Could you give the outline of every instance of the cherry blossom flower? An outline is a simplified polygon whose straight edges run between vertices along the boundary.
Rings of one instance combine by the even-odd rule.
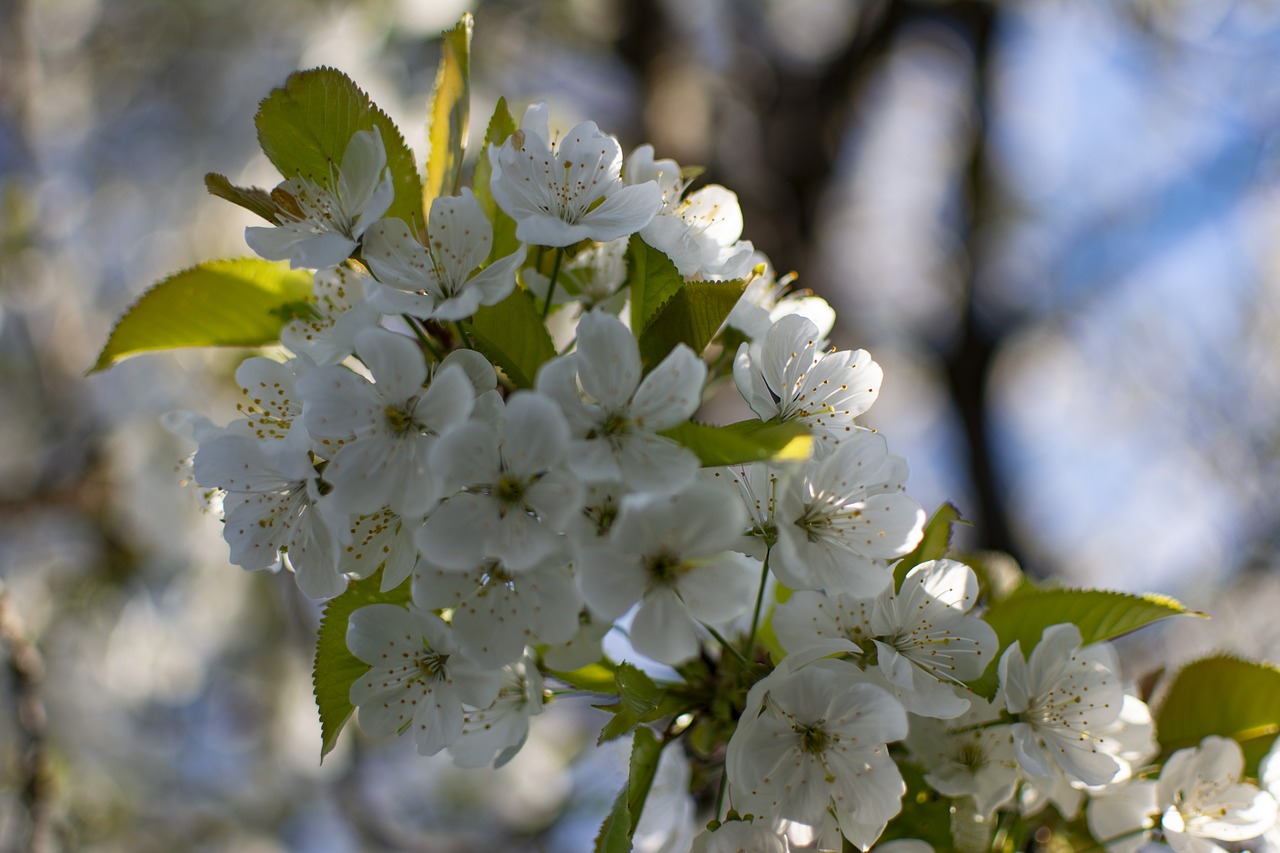
[[[491,763],[496,768],[502,767],[517,754],[526,741],[532,717],[540,715],[544,706],[543,681],[535,659],[527,653],[522,658],[502,668],[501,681],[497,696],[491,704],[483,708],[464,710],[462,730],[458,738],[448,748],[456,766],[466,768],[482,767]]]
[[[740,240],[743,228],[743,219],[736,194],[719,185],[711,185],[685,195],[689,181],[682,178],[680,166],[672,159],[654,160],[654,148],[646,143],[637,148],[626,161],[625,180],[629,186],[654,181],[662,191],[663,206],[652,220],[638,232],[645,242],[667,255],[683,277],[716,280],[742,278],[751,271],[754,248],[750,242]]]
[[[349,142],[336,176],[327,176],[329,185],[317,185],[314,176],[298,176],[285,181],[270,193],[282,224],[275,227],[248,227],[244,239],[261,257],[271,260],[289,259],[293,268],[324,269],[337,266],[349,257],[365,231],[385,214],[394,199],[394,188],[381,132],[376,128],[356,132]]]
[[[382,220],[371,227],[364,238],[362,254],[378,281],[370,295],[371,302],[386,314],[406,314],[452,322],[472,316],[481,305],[493,305],[505,299],[515,289],[517,271],[525,256],[524,246],[478,271],[488,258],[493,242],[493,229],[471,190],[465,188],[460,196],[438,197],[431,202],[425,245],[412,233],[410,227],[400,220]]]
[[[741,344],[734,365],[734,381],[754,412],[763,420],[798,421],[808,426],[823,440],[836,442],[857,430],[854,419],[868,410],[878,396],[883,374],[879,365],[864,351],[824,351],[822,337],[813,322],[797,313],[779,318],[766,333],[756,356],[747,343]]]
[[[951,718],[964,713],[969,707],[968,690],[956,691],[953,686],[977,678],[994,658],[998,643],[995,633],[983,620],[968,614],[977,598],[977,579],[970,568],[952,560],[924,562],[911,570],[896,593],[891,583],[874,599],[840,593],[829,595],[813,591],[798,591],[776,609],[773,626],[782,648],[793,653],[826,641],[848,640],[847,649],[860,655],[859,664],[871,671],[873,681],[891,691],[911,713],[926,717]],[[824,647],[837,651],[841,646],[828,644]]]
[[[842,834],[862,850],[868,850],[900,807],[905,784],[885,744],[904,738],[908,730],[905,710],[889,693],[862,680],[862,672],[850,663],[825,659],[794,670],[785,659],[776,670],[753,686],[746,699],[745,710],[727,748],[726,765],[733,805],[743,812],[819,826],[832,814]]]
[[[774,831],[766,824],[743,821],[727,821],[715,830],[704,831],[694,840],[691,853],[788,853],[789,847],[786,837]]]
[[[427,560],[415,574],[413,586],[414,602],[431,609],[449,608],[453,610],[452,625],[456,641],[469,657],[485,668],[500,667],[518,658],[526,645],[566,643],[578,629],[578,616],[583,603],[576,576],[568,560],[554,553],[537,564],[515,572],[497,559],[487,559],[470,570],[460,571],[435,567]]]
[[[275,567],[282,552],[287,556],[301,591],[310,598],[327,598],[343,592],[347,581],[338,571],[337,542],[316,505],[320,497],[318,479],[308,450],[295,441],[263,442],[241,435],[225,434],[203,442],[195,457],[192,472],[201,486],[225,489],[223,538],[230,544],[230,561],[250,571]]]
[[[325,500],[332,501],[335,513],[358,514],[389,507],[404,516],[422,517],[441,497],[438,479],[428,468],[428,453],[440,435],[465,422],[476,400],[473,385],[461,366],[443,365],[424,390],[429,371],[414,341],[379,328],[360,333],[355,347],[375,379],[373,383],[342,365],[317,368],[299,380],[298,389],[304,400],[304,420],[310,434],[335,449],[323,476],[335,489]]]
[[[281,342],[293,352],[307,357],[319,365],[337,364],[355,352],[355,337],[362,331],[377,326],[381,316],[378,310],[366,300],[366,288],[374,282],[368,275],[347,266],[338,266],[317,272],[314,277],[312,299],[309,303],[310,313],[289,321],[281,331]]]
[[[345,535],[340,535],[341,543],[339,565],[340,570],[357,577],[369,577],[381,567],[382,573],[380,588],[384,591],[394,589],[409,577],[418,559],[418,552],[414,537],[414,531],[421,521],[406,519],[388,507],[375,512],[361,515],[352,520]],[[337,522],[330,524],[336,528]]]
[[[358,709],[361,727],[371,734],[389,736],[411,726],[418,753],[432,755],[456,742],[464,727],[464,703],[480,709],[490,706],[498,696],[502,681],[498,672],[482,670],[464,656],[451,636],[449,627],[435,614],[412,607],[406,608],[390,604],[376,604],[354,610],[348,622],[347,645],[353,655],[371,666],[350,688],[350,703]]]
[[[560,533],[581,507],[582,485],[569,469],[569,428],[557,404],[536,392],[521,392],[508,399],[499,426],[472,420],[467,427],[442,438],[432,452],[431,463],[446,495],[452,495],[431,513],[418,535],[419,548],[441,567],[464,571],[473,569],[487,559],[499,560],[511,572],[533,567],[558,548]]]
[[[1179,853],[1226,853],[1215,841],[1237,842],[1260,836],[1275,825],[1277,818],[1277,802],[1271,794],[1243,781],[1244,760],[1240,744],[1233,739],[1211,736],[1203,739],[1198,747],[1176,751],[1165,763],[1156,784],[1156,797],[1165,842]]]
[[[883,436],[859,430],[823,459],[810,461],[803,475],[790,478],[775,501],[778,541],[772,552],[771,570],[792,589],[822,589],[867,597],[876,595],[891,582],[888,561],[909,553],[921,539],[926,516],[922,508],[899,490],[902,473],[900,461],[890,456]]]
[[[314,366],[305,356],[282,362],[259,356],[246,359],[237,369],[235,376],[242,393],[242,399],[235,408],[245,417],[228,424],[227,431],[265,441],[289,439],[305,442],[304,438],[294,435],[295,429],[300,433],[305,433],[302,427],[302,402],[296,391],[296,380],[299,375]]]
[[[728,550],[736,543],[746,522],[745,511],[724,487],[697,481],[674,496],[643,493],[628,496],[604,544],[583,546],[578,555],[584,595],[590,607],[606,619],[619,617],[637,602],[641,603],[631,625],[632,644],[639,652],[663,663],[676,664],[695,656],[701,646],[699,623],[720,624],[739,615],[751,605],[761,572],[754,560]]]
[[[999,807],[1011,802],[1021,775],[1007,726],[991,725],[1000,719],[1000,707],[974,695],[967,695],[968,710],[960,716],[949,720],[914,718],[905,743],[911,753],[926,770],[925,781],[936,791],[948,797],[971,797],[979,814],[988,817]]]
[[[1011,729],[1019,765],[1031,776],[1053,778],[1060,769],[1068,779],[1088,785],[1100,785],[1113,779],[1121,769],[1119,759],[1105,751],[1100,732],[1116,720],[1123,708],[1124,694],[1117,672],[1118,664],[1113,648],[1104,642],[1081,648],[1080,630],[1070,622],[1046,628],[1040,641],[1025,660],[1017,640],[1002,655],[999,665],[1000,693],[1009,712],[1017,718]]]
[[[699,407],[707,372],[705,364],[684,344],[678,346],[643,378],[638,342],[622,322],[608,313],[593,310],[579,320],[577,352],[544,364],[537,378],[537,390],[554,398],[565,413],[574,437],[569,458],[572,468],[585,482],[624,481],[637,490],[676,490],[691,480],[698,468],[698,459],[688,448],[656,433],[687,421]]]
[[[566,247],[585,239],[608,241],[635,233],[646,225],[662,206],[662,192],[653,181],[626,187],[621,180],[622,154],[617,140],[601,133],[594,122],[587,121],[574,126],[558,144],[550,141],[548,105],[540,102],[527,108],[519,130],[502,145],[488,149],[492,168],[490,187],[495,202],[517,222],[516,237],[526,243],[552,247]]]

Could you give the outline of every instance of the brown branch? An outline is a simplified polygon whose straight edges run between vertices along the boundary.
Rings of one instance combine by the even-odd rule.
[[[35,645],[28,636],[7,591],[0,590],[0,639],[8,651],[8,666],[12,682],[21,739],[18,746],[21,799],[29,818],[21,848],[34,853],[44,853],[55,849],[53,819],[56,794],[47,746],[45,711],[40,690],[44,673],[43,661]]]

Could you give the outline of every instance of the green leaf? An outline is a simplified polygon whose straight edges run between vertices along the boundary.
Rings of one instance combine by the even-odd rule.
[[[304,271],[291,271],[286,264],[250,258],[207,262],[164,279],[145,293],[118,321],[90,373],[105,369],[123,358],[143,351],[196,346],[259,346],[277,341],[281,329],[288,320],[288,309],[306,301],[312,294],[312,273]]]
[[[613,694],[617,691],[615,672],[612,664],[605,658],[600,661],[569,672],[550,670],[546,670],[547,674],[577,689],[604,694]]]
[[[474,191],[479,204],[494,228],[494,238],[489,261],[504,257],[519,248],[520,242],[515,238],[516,222],[496,205],[490,191],[490,181],[492,169],[488,154],[489,146],[502,145],[517,127],[504,98],[499,98],[493,114],[487,127],[483,146],[476,164],[473,181]]]
[[[434,197],[458,194],[469,126],[469,55],[474,22],[470,13],[465,13],[456,25],[443,33],[441,58],[434,84],[430,112],[429,141],[430,147],[423,190],[423,208],[427,209]]]
[[[1040,641],[1044,629],[1056,624],[1071,622],[1079,628],[1084,645],[1113,639],[1168,617],[1186,614],[1197,615],[1173,598],[1155,594],[1133,594],[1101,590],[1059,589],[1028,589],[990,606],[983,618],[996,632],[1000,642],[1000,653],[1017,640],[1025,657]],[[988,698],[995,695],[997,684],[996,666],[989,666],[982,678],[970,683],[969,688]]]
[[[1271,747],[1280,731],[1280,668],[1274,664],[1251,661],[1227,655],[1220,655],[1189,663],[1177,674],[1155,716],[1157,737],[1166,758],[1176,750],[1198,746],[1204,736],[1217,735],[1234,739],[1241,744],[1245,757],[1247,775],[1257,777],[1258,763]]]
[[[665,742],[658,739],[651,729],[642,727],[636,730],[633,743],[627,784],[619,794],[609,815],[605,820],[597,837],[595,849],[596,853],[629,853],[631,847],[630,840],[639,821],[655,776]]]
[[[940,851],[952,849],[951,818],[952,799],[941,795],[932,789],[924,779],[924,772],[911,762],[899,761],[899,769],[908,788],[901,801],[901,811],[889,822],[880,838],[879,843],[906,838],[917,839],[927,842]]]
[[[809,457],[813,440],[810,431],[803,425],[795,422],[781,423],[756,420],[746,420],[725,426],[715,426],[689,422],[659,433],[678,442],[695,453],[704,467],[714,467],[759,461],[802,461]]]
[[[409,580],[387,593],[380,591],[381,570],[372,576],[352,583],[344,593],[332,599],[325,605],[318,632],[313,671],[313,686],[322,728],[322,745],[321,760],[332,750],[342,729],[354,711],[349,698],[351,685],[370,667],[351,653],[346,643],[347,627],[351,614],[361,607],[382,603],[404,605],[412,600]]]
[[[685,283],[663,306],[639,336],[640,353],[646,370],[652,369],[676,346],[681,343],[688,345],[696,355],[701,355],[742,295],[744,286],[741,280],[720,282],[698,281]]]
[[[518,388],[532,388],[538,368],[556,355],[554,345],[542,321],[541,315],[527,290],[518,287],[505,301],[493,306],[482,306],[470,320],[463,323],[476,348],[495,365],[501,368]]]
[[[638,334],[643,333],[653,321],[662,307],[685,285],[685,281],[666,253],[647,245],[637,233],[630,238],[627,251],[628,269],[628,285],[631,296],[631,328]]]
[[[665,691],[661,688],[643,671],[631,664],[625,662],[618,665],[615,671],[615,680],[618,694],[622,702],[637,715],[643,715],[656,708],[665,696]]]
[[[386,216],[401,219],[415,227],[423,227],[422,185],[417,170],[415,157],[394,124],[349,77],[335,69],[326,67],[296,72],[262,101],[255,119],[259,141],[265,154],[286,178],[301,176],[323,186],[332,187],[332,176],[341,164],[349,142],[356,132],[377,127],[385,146],[396,196]]]
[[[989,605],[999,602],[1013,595],[1033,589],[1016,560],[1004,551],[988,551],[966,552],[952,554],[953,558],[970,566],[977,576],[979,587],[979,601]]]
[[[205,185],[210,194],[231,202],[259,216],[276,225],[280,224],[275,203],[272,199],[269,191],[259,187],[242,188],[232,185],[226,177],[217,173],[210,172],[205,175]]]
[[[921,542],[916,549],[901,559],[894,569],[894,577],[895,587],[900,587],[903,580],[910,569],[921,563],[942,559],[947,553],[950,547],[954,524],[969,524],[961,519],[958,509],[952,504],[948,502],[941,505],[927,522]]]

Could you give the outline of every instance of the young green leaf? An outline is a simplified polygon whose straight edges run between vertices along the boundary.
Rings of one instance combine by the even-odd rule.
[[[941,505],[930,518],[925,528],[922,540],[916,549],[901,559],[894,569],[894,579],[895,587],[899,587],[910,569],[921,563],[942,559],[948,552],[951,542],[954,524],[969,524],[961,519],[958,509],[949,502]]]
[[[210,172],[205,175],[205,185],[210,194],[227,200],[265,219],[273,224],[279,225],[280,223],[275,202],[271,199],[270,192],[260,187],[239,187],[232,185],[226,177],[217,173]]]
[[[322,759],[335,747],[338,736],[354,710],[349,698],[351,685],[370,668],[348,650],[346,640],[348,623],[352,613],[361,607],[382,603],[404,605],[411,601],[410,584],[408,580],[395,589],[385,592],[380,592],[381,570],[371,576],[350,584],[345,592],[331,600],[325,605],[318,632],[313,671],[313,686],[322,729]]]
[[[1280,733],[1280,668],[1273,664],[1250,661],[1227,655],[1220,655],[1192,662],[1179,671],[1155,715],[1157,737],[1165,757],[1180,749],[1198,746],[1204,736],[1218,735],[1234,739],[1240,743],[1245,756],[1247,775],[1256,776],[1259,763]]]
[[[542,318],[527,290],[519,288],[503,301],[493,306],[483,306],[464,326],[476,348],[495,365],[501,368],[518,388],[532,388],[538,368],[556,355],[554,345],[542,322]]]
[[[639,337],[640,353],[646,370],[653,369],[678,343],[685,343],[700,357],[741,297],[744,285],[740,280],[720,282],[700,281],[686,282],[661,308]]]
[[[443,33],[441,58],[434,84],[430,112],[429,140],[430,146],[423,189],[423,208],[427,210],[434,197],[458,194],[469,125],[469,55],[474,21],[470,13],[465,13],[456,25]]]
[[[547,674],[567,684],[576,689],[605,694],[612,694],[616,692],[616,679],[614,667],[607,659],[568,672],[552,670],[546,670]]]
[[[808,458],[811,451],[813,439],[808,429],[798,422],[781,423],[752,420],[746,420],[725,426],[712,426],[690,421],[660,433],[695,452],[704,467],[714,467],[759,461],[802,461]]]
[[[1038,590],[1027,589],[992,605],[982,617],[998,634],[1001,653],[1016,640],[1025,656],[1039,643],[1044,629],[1052,625],[1069,622],[1078,626],[1084,645],[1110,640],[1169,617],[1187,614],[1198,616],[1173,598],[1155,594],[1133,594],[1101,590],[1057,589]],[[996,691],[996,666],[990,666],[982,678],[970,683],[969,688],[989,699]]]
[[[417,172],[416,159],[394,124],[349,77],[336,69],[324,67],[295,73],[261,102],[255,121],[261,146],[268,158],[286,178],[301,176],[323,186],[332,187],[332,176],[341,164],[348,144],[356,132],[377,127],[385,147],[395,190],[395,199],[385,216],[401,219],[418,228],[424,224],[421,181]]]
[[[665,691],[661,688],[643,671],[631,664],[625,662],[618,665],[615,671],[616,688],[621,700],[631,710],[638,715],[643,715],[657,707],[664,697]]]
[[[660,740],[649,728],[641,727],[635,731],[627,784],[619,794],[610,813],[603,823],[596,839],[595,853],[629,853],[631,846],[630,842],[640,818],[655,776],[665,742]]]
[[[490,181],[492,169],[488,154],[490,146],[503,144],[517,127],[504,98],[499,98],[487,128],[483,146],[476,164],[473,182],[476,197],[494,229],[494,240],[488,261],[507,256],[518,248],[519,242],[515,236],[516,222],[498,207],[490,192]]]
[[[637,233],[630,238],[627,249],[628,279],[627,283],[631,296],[631,327],[638,334],[643,333],[653,321],[662,307],[685,285],[685,281],[666,253],[647,245]]]
[[[312,293],[312,273],[289,270],[288,265],[252,258],[206,262],[168,277],[151,288],[119,319],[90,373],[103,370],[126,357],[143,351],[196,346],[261,346],[278,340],[280,331],[289,319],[289,312],[304,305]]]

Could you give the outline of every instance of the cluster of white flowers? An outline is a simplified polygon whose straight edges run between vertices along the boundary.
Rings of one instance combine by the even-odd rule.
[[[1176,851],[1219,850],[1209,839],[1233,841],[1260,835],[1276,821],[1273,795],[1242,781],[1239,745],[1215,738],[1169,758],[1157,782],[1141,774],[1157,751],[1147,706],[1125,688],[1110,645],[1084,645],[1074,624],[1051,626],[1027,656],[1016,642],[1004,652],[978,608],[978,579],[970,566],[948,559],[924,561],[895,582],[893,564],[921,543],[926,513],[904,492],[907,467],[882,436],[856,423],[880,393],[882,371],[865,351],[834,350],[827,339],[834,316],[824,301],[784,294],[748,241],[734,193],[714,185],[691,192],[679,166],[642,145],[624,162],[620,144],[587,121],[554,139],[545,105],[535,105],[507,141],[489,148],[487,194],[514,223],[519,249],[494,258],[495,228],[471,189],[432,201],[425,225],[385,217],[394,197],[384,140],[376,129],[356,132],[328,185],[294,177],[272,192],[279,226],[248,229],[248,244],[263,257],[316,271],[312,312],[283,329],[288,361],[250,358],[239,369],[243,419],[200,429],[193,476],[204,488],[220,490],[231,561],[249,570],[289,567],[305,596],[328,599],[381,570],[382,591],[408,586],[409,604],[382,603],[354,610],[346,633],[350,653],[370,667],[349,689],[365,730],[388,735],[409,730],[424,755],[447,749],[460,766],[502,765],[519,750],[544,702],[544,676],[599,660],[603,634],[625,616],[635,652],[675,668],[738,653],[747,673],[724,759],[728,803],[751,820],[730,820],[692,842],[699,851],[871,848],[903,805],[902,761],[914,763],[939,795],[970,800],[981,817],[1005,809],[1030,814],[1050,801],[1070,817],[1088,800],[1088,825],[1109,850],[1130,851],[1157,829]],[[701,468],[698,455],[669,435],[697,413],[712,377],[703,355],[680,343],[647,369],[626,311],[627,246],[633,235],[665,254],[686,281],[744,280],[745,293],[729,319],[739,346],[724,362],[745,402],[762,422],[804,424],[815,438],[808,459]],[[532,386],[518,391],[469,340],[461,322],[519,290],[530,291],[573,342],[542,365]],[[771,671],[755,643],[763,615],[785,656]],[[990,701],[965,687],[998,665],[999,687]],[[775,579],[792,592],[770,615],[761,603]],[[929,850],[921,841],[898,840],[877,849]]]

